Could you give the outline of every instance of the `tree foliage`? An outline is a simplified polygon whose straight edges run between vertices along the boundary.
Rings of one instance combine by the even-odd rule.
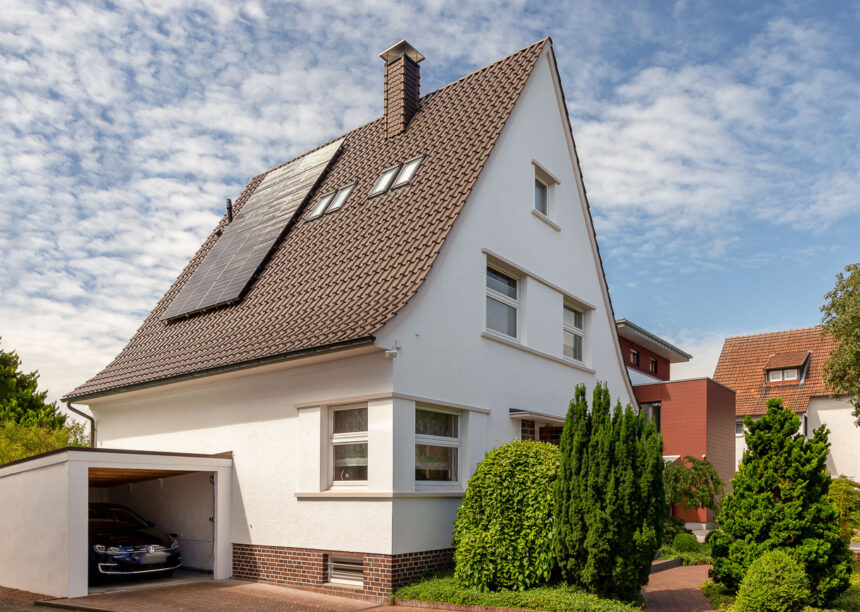
[[[553,486],[558,473],[559,449],[547,443],[524,441],[513,441],[489,452],[479,464],[469,482],[454,525],[455,577],[460,584],[485,591],[503,588],[521,590],[549,581],[555,562],[553,554]]]
[[[843,475],[831,481],[830,495],[840,512],[839,523],[843,539],[847,541],[852,537],[854,530],[860,530],[860,484]]]
[[[830,334],[839,342],[824,366],[825,381],[835,393],[850,395],[856,425],[860,428],[860,262],[845,266],[845,274],[837,273],[835,287],[825,295],[827,301],[822,308],[824,333]]]
[[[724,484],[715,467],[709,461],[689,456],[685,456],[678,462],[667,465],[664,469],[663,476],[664,487],[667,504],[681,507],[685,510],[704,508],[718,511],[719,499],[723,492]]]
[[[67,417],[58,411],[56,404],[46,402],[47,391],[38,391],[38,372],[24,373],[20,371],[20,359],[14,351],[7,352],[0,349],[0,423],[7,422],[12,422],[24,425],[35,425],[51,428],[61,428],[65,423]]]
[[[0,465],[52,450],[70,446],[88,446],[89,440],[82,425],[74,423],[57,428],[51,428],[33,424],[23,425],[10,421],[0,422]]]
[[[560,443],[561,457],[560,474],[555,487],[556,558],[562,577],[568,582],[582,587],[591,592],[627,600],[637,600],[641,585],[647,582],[652,560],[661,540],[666,508],[663,487],[662,439],[656,428],[628,406],[622,410],[619,402],[612,411],[609,392],[605,385],[599,383],[593,392],[592,408],[589,412],[584,385],[578,385],[568,411]]]
[[[745,419],[747,448],[738,472],[732,481],[732,490],[723,501],[721,513],[716,518],[720,528],[709,537],[714,561],[713,578],[733,591],[737,589],[746,571],[755,560],[767,551],[781,548],[803,566],[810,582],[811,602],[817,605],[825,604],[849,586],[850,554],[839,533],[838,512],[828,493],[831,478],[826,471],[826,459],[829,449],[827,429],[820,426],[809,440],[797,433],[800,420],[777,399],[768,400],[768,412],[759,420]]]

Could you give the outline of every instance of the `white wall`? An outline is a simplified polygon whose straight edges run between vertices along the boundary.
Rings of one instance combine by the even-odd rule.
[[[319,454],[309,457],[301,444],[305,409],[297,410],[296,404],[324,403],[332,399],[391,393],[391,361],[380,352],[299,367],[283,366],[260,368],[115,397],[91,404],[98,426],[100,447],[186,452],[213,453],[232,451],[234,468],[231,542],[381,553],[391,553],[391,499],[297,499],[294,493],[306,486],[307,474],[319,469]],[[371,469],[390,470],[390,457],[386,465],[375,463]]]
[[[831,448],[827,461],[828,469],[833,477],[844,475],[856,481],[860,480],[860,428],[855,426],[851,406],[847,400],[828,398],[811,398],[807,408],[809,435],[815,429],[822,425],[826,425],[830,432],[829,437]]]
[[[2,544],[0,548],[0,582],[3,586],[51,596],[66,596],[68,587],[68,508],[67,463],[55,463],[38,469],[0,476],[0,520],[2,524]]]
[[[393,367],[395,392],[491,410],[485,434],[488,448],[518,437],[518,423],[509,418],[509,408],[528,409],[561,416],[565,414],[576,383],[585,383],[590,391],[598,380],[608,381],[613,399],[631,402],[625,372],[616,348],[615,323],[606,306],[565,135],[567,128],[560,113],[548,57],[544,55],[538,62],[488,162],[421,289],[407,306],[377,334],[377,345],[388,347],[401,346]],[[522,279],[520,316],[521,344],[529,351],[485,338],[485,273],[487,257],[484,249],[533,274]],[[558,288],[595,307],[586,319],[585,369],[562,362],[562,310],[564,298]],[[549,216],[562,229],[558,231],[534,215],[534,159],[560,182],[552,187]]]
[[[210,481],[215,475],[204,472],[188,474],[116,486],[101,490],[98,496],[90,495],[91,501],[103,501],[125,505],[156,525],[163,533],[176,534],[180,545],[183,567],[211,571],[214,566],[215,544],[215,523],[209,519],[215,515],[214,503],[215,487]]]

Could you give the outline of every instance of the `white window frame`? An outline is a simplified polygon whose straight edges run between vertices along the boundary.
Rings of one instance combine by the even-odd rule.
[[[369,409],[367,403],[334,406],[330,407],[328,413],[329,424],[328,429],[328,472],[327,476],[330,489],[353,488],[366,488],[369,480],[353,481],[339,481],[334,479],[335,460],[334,451],[336,446],[351,444],[367,444],[369,449]],[[337,411],[363,409],[368,410],[368,429],[362,432],[334,433],[334,416]],[[370,470],[370,455],[368,451],[368,479]]]
[[[334,555],[329,554],[327,561],[327,584],[338,584],[362,587],[364,583],[364,562],[363,558],[357,558]],[[334,576],[339,573],[336,569],[336,566],[345,566],[351,569],[355,570],[359,564],[361,567],[361,577],[356,577],[353,579]]]
[[[388,192],[400,171],[402,164],[397,163],[382,170],[373,185],[368,197],[369,198],[380,196]],[[381,182],[383,178],[388,172],[390,175],[385,182]]]
[[[799,377],[799,373],[797,368],[791,368],[783,370],[783,381],[796,381]],[[790,372],[793,376],[788,376]]]
[[[550,186],[545,182],[536,174],[535,177],[535,193],[534,208],[538,213],[548,217],[549,213]],[[537,189],[538,183],[543,189],[545,210],[541,210],[538,208]]]
[[[549,223],[555,230],[560,230],[553,220],[555,216],[555,187],[561,182],[540,164],[533,159],[531,162],[535,171],[532,174],[533,179],[544,185],[546,189],[546,212],[542,212],[537,208],[535,198],[535,187],[532,182],[532,213],[540,219]]]
[[[562,354],[563,358],[569,361],[580,364],[584,364],[585,358],[585,345],[586,311],[566,302],[563,304],[562,321],[562,326],[563,332],[567,331],[579,337],[581,341],[582,359],[578,359],[564,355],[564,332],[562,335]],[[564,307],[578,313],[582,316],[582,328],[577,328],[566,323],[564,319]]]
[[[485,293],[484,304],[485,328],[486,332],[505,339],[519,342],[521,335],[521,315],[522,277],[506,268],[495,265],[491,262],[487,260],[484,270],[484,281]],[[516,335],[512,336],[506,333],[489,328],[487,322],[487,313],[486,298],[492,299],[513,308],[515,312],[515,317]],[[511,298],[491,288],[487,284],[487,270],[490,269],[515,281],[516,285],[516,299]]]
[[[415,490],[458,487],[462,481],[463,443],[463,425],[462,412],[455,410],[431,405],[415,403],[416,413],[415,417],[417,430],[417,410],[453,415],[456,419],[457,431],[457,438],[453,438],[414,433],[415,446],[420,445],[439,446],[457,449],[456,468],[457,476],[456,480],[448,481],[426,481],[415,479]]]
[[[744,427],[743,420],[736,420],[736,424],[735,433],[736,437],[739,437],[744,435]],[[738,425],[740,425],[740,431],[738,431]]]
[[[783,382],[783,370],[769,370],[767,377],[767,382]]]

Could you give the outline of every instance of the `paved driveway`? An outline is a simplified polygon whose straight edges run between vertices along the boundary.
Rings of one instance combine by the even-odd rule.
[[[294,611],[324,611],[341,612],[376,609],[383,607],[377,604],[313,593],[277,586],[235,580],[211,581],[206,581],[152,588],[109,592],[78,598],[51,600],[47,605],[68,609],[125,612],[161,612],[165,610],[182,611],[269,611],[273,610]]]
[[[708,580],[709,564],[698,566],[681,566],[651,574],[649,582],[642,590],[646,603],[646,612],[705,612],[713,610],[709,602],[698,587]]]

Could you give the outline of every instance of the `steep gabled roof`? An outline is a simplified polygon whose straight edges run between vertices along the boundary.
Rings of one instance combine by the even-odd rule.
[[[320,347],[336,346],[368,338],[397,313],[418,291],[460,212],[540,54],[551,42],[546,38],[423,97],[420,108],[403,134],[385,139],[383,117],[345,134],[341,153],[306,203],[241,302],[174,321],[161,321],[162,314],[217,241],[228,220],[222,220],[120,354],[106,368],[64,398],[74,400],[290,354]],[[366,198],[382,169],[422,154],[426,157],[411,183],[379,197]],[[356,186],[340,211],[311,220],[306,220],[318,196],[356,181]],[[270,171],[254,177],[233,206],[237,214]]]
[[[726,338],[714,375],[716,381],[736,391],[736,415],[756,415],[765,413],[767,400],[771,398],[783,398],[785,406],[796,412],[805,412],[810,398],[830,395],[830,390],[825,386],[822,367],[837,344],[831,335],[822,335],[822,326],[746,336]],[[765,374],[766,369],[776,369],[803,366],[797,381],[767,384]]]

